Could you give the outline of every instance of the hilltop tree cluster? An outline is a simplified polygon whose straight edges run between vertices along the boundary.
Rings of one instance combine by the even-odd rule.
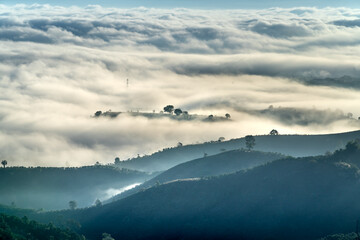
[[[170,114],[174,114],[173,113],[178,116],[183,115],[188,115],[188,112],[186,111],[182,111],[182,109],[178,108],[174,109],[176,108],[172,105],[168,105],[163,108],[164,112],[166,112]]]
[[[163,108],[163,111],[167,113],[172,114],[174,113],[177,116],[184,115],[182,116],[187,116],[189,115],[188,111],[184,111],[180,108],[175,108],[174,105],[168,105]],[[208,116],[206,120],[212,120],[214,119],[214,115],[212,114]],[[226,113],[225,116],[226,119],[230,119],[231,117],[232,116],[228,113]]]

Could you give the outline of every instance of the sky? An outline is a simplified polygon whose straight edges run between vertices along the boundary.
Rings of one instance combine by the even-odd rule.
[[[105,0],[100,1],[92,0],[38,0],[34,1],[30,0],[28,1],[10,0],[1,1],[2,4],[11,5],[20,3],[31,4],[47,4],[65,6],[77,6],[84,7],[88,5],[100,5],[104,7],[131,8],[139,7],[160,8],[185,8],[208,9],[232,9],[236,8],[245,9],[249,8],[254,9],[259,9],[275,7],[289,8],[294,7],[349,7],[353,8],[360,7],[360,3],[358,1],[350,0],[345,0],[341,1],[335,0],[258,0],[260,1],[246,0],[237,1],[235,0],[225,0],[221,1],[215,0],[141,0],[121,0],[123,1]]]
[[[7,159],[10,166],[18,165],[33,166],[77,166],[93,164],[97,161],[106,164],[114,161],[117,156],[122,160],[139,155],[150,154],[164,148],[176,146],[178,142],[190,144],[216,140],[220,137],[227,139],[242,137],[249,134],[267,134],[274,128],[282,134],[320,134],[359,130],[360,74],[360,9],[353,7],[293,7],[245,9],[175,9],[139,7],[130,8],[99,6],[69,6],[29,4],[19,5],[0,5],[0,159]],[[164,119],[135,118],[124,115],[115,119],[91,117],[97,110],[160,112],[168,103],[194,114],[225,116],[226,112],[231,114],[232,122],[212,123],[197,121],[181,122]]]

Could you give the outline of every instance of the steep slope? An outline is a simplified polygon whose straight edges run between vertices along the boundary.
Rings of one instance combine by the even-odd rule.
[[[261,165],[268,162],[286,157],[285,156],[277,153],[268,153],[256,151],[235,150],[197,159],[180,164],[166,171],[138,186],[137,187],[120,194],[106,202],[114,201],[131,195],[143,189],[157,184],[175,180],[177,179],[198,178],[227,174]]]
[[[91,206],[97,198],[103,199],[107,195],[107,191],[116,190],[135,183],[141,183],[151,178],[153,176],[146,173],[127,169],[120,169],[108,166],[88,166],[90,167],[72,168],[26,168],[22,167],[0,168],[0,203],[5,204],[9,204],[13,202],[16,206],[28,208],[63,209],[68,207],[68,201],[76,201],[79,207]]]
[[[150,238],[169,239],[225,238],[236,239],[316,239],[330,234],[353,231],[355,221],[359,217],[360,207],[358,200],[360,196],[360,183],[359,179],[360,153],[360,148],[349,145],[346,150],[339,151],[330,156],[299,158],[288,158],[272,162],[265,165],[246,171],[206,180],[186,181],[179,181],[161,185],[133,195],[129,197],[102,207],[82,210],[62,212],[63,216],[76,218],[83,225],[82,232],[91,239],[97,239],[102,232],[107,232],[116,238],[133,239],[146,239]],[[43,216],[55,218],[56,214]]]
[[[360,131],[355,131],[346,133],[319,135],[285,135],[271,136],[269,135],[255,136],[256,144],[254,149],[259,151],[268,152],[277,152],[286,155],[301,157],[319,155],[329,151],[331,152],[337,149],[344,147],[347,142],[360,138]],[[223,142],[216,141],[200,144],[189,145],[167,149],[148,156],[141,157],[121,162],[121,163],[116,166],[150,172],[160,171],[164,171],[170,168],[187,161],[203,157],[205,153],[208,155],[212,155],[231,150],[245,148],[245,142],[244,138],[241,138]]]

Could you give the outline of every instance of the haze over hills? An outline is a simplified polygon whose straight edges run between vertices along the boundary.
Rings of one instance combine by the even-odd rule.
[[[76,201],[78,207],[87,207],[93,205],[97,199],[104,200],[111,197],[122,190],[121,189],[133,184],[139,184],[153,177],[146,173],[133,170],[115,168],[110,166],[90,166],[78,168],[26,168],[22,167],[0,168],[0,194],[1,192],[0,203],[9,205],[12,203],[19,207],[27,208],[51,210],[58,209],[65,209],[69,207],[69,201]]]
[[[360,196],[360,190],[358,173],[360,164],[360,151],[358,143],[347,144],[346,150],[336,151],[333,155],[301,158],[287,158],[269,163],[246,171],[204,180],[179,181],[157,186],[102,207],[62,212],[62,216],[73,218],[80,222],[82,226],[81,232],[91,239],[95,239],[103,232],[109,233],[116,238],[137,239],[160,238],[167,239],[228,238],[235,239],[316,239],[323,236],[339,232],[353,232],[360,208],[357,200]],[[38,215],[40,219],[55,218],[57,213]]]
[[[201,178],[226,174],[233,173],[238,171],[247,169],[264,164],[268,162],[283,158],[286,156],[275,153],[268,153],[255,151],[237,150],[233,150],[222,153],[193,160],[180,164],[160,174],[138,186],[130,190],[124,192],[110,199],[105,202],[111,202],[128,196],[140,191],[143,191],[143,189],[163,183],[176,180],[186,179]]]
[[[360,1],[348,0],[241,0],[124,0],[120,1],[70,0],[2,0],[0,7],[0,240],[61,240],[65,239],[94,240],[183,240],[196,239],[215,240],[351,240],[360,239],[360,8]]]
[[[348,132],[335,134],[313,135],[279,135],[275,136],[267,135],[255,136],[256,144],[254,148],[256,150],[266,152],[274,152],[297,157],[320,155],[330,151],[332,152],[339,148],[344,147],[347,142],[355,139],[360,138],[360,131],[354,131],[352,132]],[[189,145],[167,149],[158,152],[151,155],[120,162],[117,166],[132,169],[151,172],[156,171],[163,171],[187,161],[203,157],[205,153],[208,155],[212,155],[227,151],[245,148],[245,142],[244,138],[240,138],[222,142],[216,141],[198,144]]]

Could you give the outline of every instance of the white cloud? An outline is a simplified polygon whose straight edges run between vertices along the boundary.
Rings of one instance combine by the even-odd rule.
[[[111,162],[116,155],[122,159],[141,154],[150,153],[164,147],[173,146],[179,141],[190,144],[199,141],[215,140],[219,137],[234,138],[249,134],[260,134],[276,128],[285,133],[320,133],[353,130],[360,126],[355,120],[348,120],[335,113],[336,109],[360,115],[357,104],[360,100],[360,81],[359,35],[360,28],[356,25],[360,10],[336,8],[318,9],[314,8],[218,11],[207,11],[180,9],[164,10],[142,8],[132,9],[110,9],[93,6],[85,8],[68,8],[45,5],[19,5],[12,7],[0,5],[0,158],[6,158],[12,164],[60,166]],[[173,104],[192,113],[224,115],[227,111],[231,113],[233,121],[229,123],[176,122],[164,119],[129,118],[125,116],[114,119],[94,119],[89,116],[97,110],[123,111],[140,108],[144,111],[161,110],[166,104]],[[287,119],[257,113],[270,105],[286,107],[289,111],[278,113]],[[294,113],[294,108],[311,110],[301,110],[306,122],[288,116]],[[126,87],[126,78],[130,79],[130,87]],[[323,115],[327,121],[320,121]]]

